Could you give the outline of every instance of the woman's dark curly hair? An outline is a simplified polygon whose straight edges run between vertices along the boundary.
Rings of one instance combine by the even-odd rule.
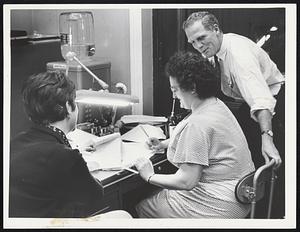
[[[56,71],[54,72],[46,72],[35,75],[30,76],[24,83],[22,89],[23,100],[24,104],[25,110],[31,121],[38,124],[46,125],[52,122],[61,121],[67,117],[68,113],[66,106],[66,102],[68,101],[73,111],[75,108],[75,100],[76,94],[75,89],[75,85],[72,81],[67,78],[63,72]]]
[[[190,91],[195,90],[201,100],[202,99],[208,98],[216,95],[218,90],[218,81],[217,74],[215,69],[208,60],[204,58],[199,54],[191,52],[178,52],[171,57],[166,65],[165,70],[167,76],[170,77],[175,78],[178,83],[180,88],[186,91]]]

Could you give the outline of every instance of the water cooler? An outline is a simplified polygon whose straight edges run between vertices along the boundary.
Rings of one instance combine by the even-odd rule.
[[[111,83],[111,63],[107,60],[103,58],[92,57],[95,53],[94,30],[94,25],[92,12],[65,12],[60,14],[59,19],[59,26],[61,45],[61,53],[65,60],[66,61],[47,62],[47,70],[51,71],[58,70],[66,72],[67,76],[74,82],[77,90],[82,89],[90,89],[98,91],[102,89],[101,85],[79,64],[77,62],[68,60],[66,56],[67,52],[73,52],[81,63],[83,64],[100,79],[107,83],[110,87]],[[109,125],[109,117],[112,110],[108,107],[104,107],[87,104],[78,104],[79,111],[78,118],[78,125],[89,125],[84,128],[95,132],[95,128],[103,128]]]

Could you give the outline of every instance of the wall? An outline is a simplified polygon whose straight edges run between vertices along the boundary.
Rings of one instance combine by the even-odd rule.
[[[91,10],[87,9],[93,13],[94,21],[95,38],[96,52],[95,56],[100,57],[104,57],[111,61],[111,83],[114,84],[118,82],[122,82],[126,84],[130,94],[130,40],[129,9],[101,9]],[[59,41],[54,44],[49,45],[43,44],[37,46],[31,46],[24,48],[14,48],[13,51],[17,60],[12,60],[12,80],[12,88],[18,87],[11,91],[18,94],[12,96],[11,101],[13,102],[11,112],[11,137],[21,130],[26,129],[24,125],[28,125],[28,121],[22,109],[21,101],[17,101],[20,96],[20,91],[21,80],[30,75],[36,72],[45,71],[47,62],[58,60],[62,59],[59,47]],[[59,35],[59,13],[72,10],[44,10],[40,9],[30,10],[11,10],[11,30],[26,30],[29,36],[34,30],[41,34],[54,35]],[[153,115],[153,82],[152,39],[152,9],[142,10],[142,47],[143,73],[141,78],[143,78],[143,114]],[[130,114],[130,108],[120,108],[117,115]],[[22,65],[24,62],[19,61],[21,58],[26,60],[26,64]],[[20,115],[24,115],[24,119],[20,120]],[[18,106],[14,107],[16,101]]]
[[[129,46],[129,13],[127,9],[101,9],[93,10],[87,9],[93,13],[94,21],[95,40],[96,50],[95,56],[100,57],[104,57],[111,61],[111,79],[112,83],[122,82],[127,85],[127,86],[130,91],[130,67],[129,63],[130,59]],[[11,25],[12,29],[18,29],[27,30],[28,34],[31,34],[35,29],[38,33],[45,34],[50,34],[59,35],[59,16],[60,12],[73,11],[75,10],[12,10]]]
[[[32,11],[30,10],[12,10],[11,13],[11,29],[16,30],[24,30],[28,32],[28,33],[32,33]]]

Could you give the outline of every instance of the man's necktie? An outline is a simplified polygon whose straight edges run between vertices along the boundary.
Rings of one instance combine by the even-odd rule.
[[[217,56],[215,54],[214,57],[215,68],[219,78],[220,78],[221,73],[219,72],[221,72],[220,68],[220,64]]]
[[[217,74],[218,82],[218,88],[217,95],[218,97],[223,95],[221,89],[221,73],[220,64],[217,56],[215,55],[214,54],[215,69]]]
[[[222,78],[221,77],[221,67],[220,62],[222,62],[222,60],[219,61],[218,57],[215,54],[214,56],[215,68],[217,75],[218,82],[217,85],[218,85],[217,96],[220,100],[228,102],[229,101],[233,102],[235,100],[232,98],[227,96],[222,92],[221,87]]]

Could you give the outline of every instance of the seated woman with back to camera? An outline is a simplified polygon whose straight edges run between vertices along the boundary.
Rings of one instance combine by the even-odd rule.
[[[33,125],[28,131],[19,134],[11,140],[10,149],[9,203],[9,217],[56,218],[82,218],[97,215],[93,218],[132,218],[126,211],[118,210],[100,214],[104,208],[103,201],[103,187],[100,182],[91,175],[86,163],[78,149],[72,149],[65,135],[74,129],[77,121],[78,112],[78,108],[75,102],[76,93],[74,83],[66,77],[63,72],[47,72],[30,76],[25,82],[22,89],[23,101],[26,111]],[[94,150],[91,146],[89,149]]]
[[[250,206],[241,204],[236,200],[234,191],[237,183],[242,177],[255,170],[246,139],[236,119],[223,102],[216,97],[218,82],[214,69],[209,62],[200,55],[189,52],[184,53],[178,53],[171,57],[166,67],[166,73],[169,78],[171,90],[180,101],[182,108],[191,109],[191,114],[181,121],[174,130],[169,140],[162,141],[152,138],[146,143],[153,149],[167,148],[167,159],[179,169],[173,174],[155,174],[151,161],[147,159],[139,159],[135,164],[142,178],[149,183],[161,187],[160,191],[143,200],[135,207],[139,217],[156,218],[243,218],[250,212]]]

